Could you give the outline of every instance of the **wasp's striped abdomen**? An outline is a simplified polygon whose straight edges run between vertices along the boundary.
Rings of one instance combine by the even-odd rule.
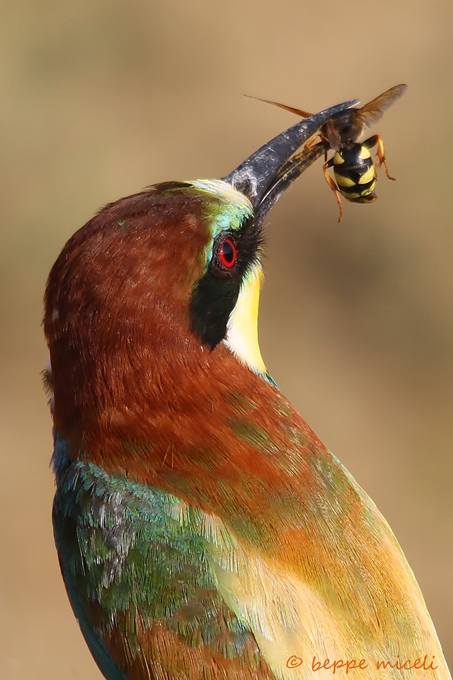
[[[376,182],[376,176],[375,167],[369,149],[363,144],[358,143],[348,147],[343,147],[335,153],[332,162],[336,183],[341,194],[348,200],[352,202],[372,202],[376,200],[377,196],[374,191]]]

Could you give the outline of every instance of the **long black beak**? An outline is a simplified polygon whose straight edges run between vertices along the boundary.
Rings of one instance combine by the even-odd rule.
[[[303,151],[297,155],[293,155],[309,138],[316,134],[320,127],[336,114],[346,110],[357,104],[360,100],[353,100],[335,106],[313,115],[301,121],[271,140],[248,158],[223,180],[231,184],[250,199],[255,209],[255,219],[259,222],[287,187],[318,157],[326,150],[324,144],[318,145]]]

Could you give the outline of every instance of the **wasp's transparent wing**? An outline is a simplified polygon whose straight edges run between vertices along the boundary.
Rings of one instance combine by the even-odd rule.
[[[359,120],[365,125],[369,127],[380,120],[387,109],[402,96],[407,89],[407,84],[400,84],[389,89],[359,109],[357,115]]]

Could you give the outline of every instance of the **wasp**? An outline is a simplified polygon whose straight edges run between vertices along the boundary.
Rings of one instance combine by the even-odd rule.
[[[339,113],[322,126],[317,136],[307,143],[307,147],[313,145],[318,136],[326,149],[323,173],[328,184],[334,192],[339,208],[338,222],[341,222],[343,212],[340,194],[349,201],[359,203],[371,203],[377,199],[375,188],[377,177],[377,169],[383,164],[387,178],[394,181],[388,171],[383,141],[381,135],[374,135],[362,142],[357,142],[365,126],[370,126],[380,120],[384,112],[403,95],[407,88],[406,84],[400,84],[389,89],[362,107],[354,107]],[[261,100],[289,111],[304,118],[313,115],[308,112],[273,101]],[[373,163],[370,150],[377,145],[377,164]],[[328,148],[336,151],[331,159],[327,160]],[[333,167],[335,182],[327,170]]]

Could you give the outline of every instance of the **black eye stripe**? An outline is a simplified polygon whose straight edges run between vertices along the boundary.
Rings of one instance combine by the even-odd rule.
[[[242,225],[240,230],[229,230],[217,235],[214,241],[212,255],[204,274],[195,285],[190,306],[192,329],[203,343],[213,349],[225,337],[229,317],[236,304],[243,278],[248,268],[258,261],[262,242],[262,229],[254,229],[253,220],[249,220]]]

